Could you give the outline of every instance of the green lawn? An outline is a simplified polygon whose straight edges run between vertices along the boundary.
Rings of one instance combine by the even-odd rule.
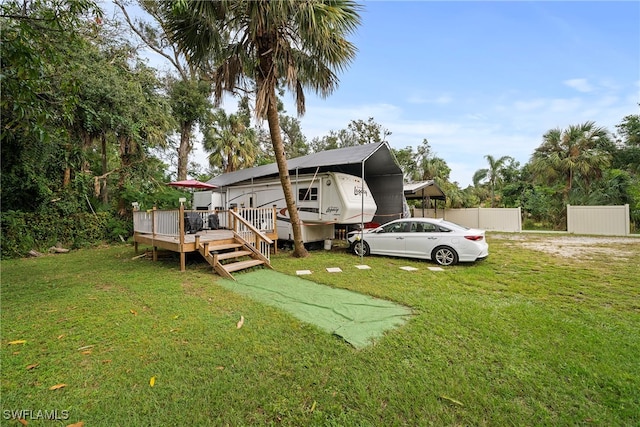
[[[475,425],[567,425],[640,426],[640,240],[602,245],[610,253],[575,260],[528,249],[508,235],[489,235],[491,256],[481,263],[446,268],[443,272],[428,271],[429,262],[379,257],[364,258],[371,270],[357,270],[360,259],[340,249],[313,252],[309,259],[292,259],[285,253],[273,257],[274,269],[291,274],[304,268],[314,271],[307,279],[388,299],[413,308],[412,320],[360,351],[340,340],[279,310],[258,303],[222,288],[205,264],[194,257],[182,274],[176,258],[134,260],[132,246],[107,247],[30,259],[2,261],[1,285],[1,425],[21,425],[18,420],[7,420],[14,411],[31,410],[27,425],[65,425],[84,420],[85,426],[254,425]],[[38,411],[57,411],[64,424],[37,419]],[[327,273],[324,267],[341,267],[343,273]],[[420,271],[404,272],[399,266],[414,266]],[[243,327],[236,328],[241,316],[245,319]],[[545,235],[526,238],[544,240]]]

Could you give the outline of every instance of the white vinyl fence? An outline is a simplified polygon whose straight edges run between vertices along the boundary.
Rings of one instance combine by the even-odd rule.
[[[432,210],[424,210],[424,216],[432,218],[436,215],[449,221],[472,228],[476,228],[493,231],[518,232],[522,231],[521,208],[468,208],[439,210],[437,213]],[[412,213],[414,217],[423,217],[423,210],[420,208],[414,208]]]
[[[626,236],[630,234],[630,218],[629,205],[617,206],[575,206],[567,205],[567,229],[568,233],[619,236]],[[472,228],[477,228],[491,231],[522,232],[522,217],[520,208],[480,208],[448,209],[435,211],[431,209],[413,208],[412,217],[442,218]]]
[[[629,204],[621,206],[575,206],[567,205],[567,230],[569,233],[619,236],[625,236],[630,234],[630,221]]]

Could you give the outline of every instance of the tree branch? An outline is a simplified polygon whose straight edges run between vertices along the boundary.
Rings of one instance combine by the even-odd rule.
[[[149,48],[169,61],[179,73],[183,79],[188,80],[189,77],[179,62],[179,53],[174,49],[172,49],[174,56],[173,58],[149,40],[134,24],[124,6],[121,2],[121,0],[114,0],[114,3],[119,7],[123,14],[127,23],[131,29],[145,44]],[[164,33],[164,28],[160,20],[154,15],[150,13],[150,15],[154,17],[160,25]]]

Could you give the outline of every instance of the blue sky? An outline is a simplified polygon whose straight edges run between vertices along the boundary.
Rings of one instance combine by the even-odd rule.
[[[306,91],[306,114],[301,119],[302,130],[309,140],[346,127],[350,121],[372,117],[392,133],[387,140],[393,148],[418,147],[426,137],[437,156],[443,158],[451,169],[450,179],[464,188],[472,183],[473,172],[488,165],[484,155],[511,156],[524,165],[542,141],[542,134],[551,129],[591,121],[612,131],[625,115],[640,113],[640,1],[540,1],[532,2],[510,1],[368,1],[363,3],[362,24],[351,39],[358,49],[358,55],[348,69],[340,74],[340,85],[331,96],[323,100]],[[193,159],[204,165],[207,159],[197,143]],[[284,103],[289,115],[295,115],[295,106],[288,94]],[[222,106],[231,111],[237,109],[237,102],[229,98]]]
[[[361,25],[352,40],[358,48],[358,55],[349,68],[341,74],[339,87],[328,99],[320,99],[307,92],[307,112],[301,120],[303,133],[310,139],[346,127],[350,120],[373,118],[393,133],[387,139],[393,148],[416,147],[426,138],[438,157],[443,158],[452,169],[450,178],[463,188],[470,184],[474,171],[487,166],[485,155],[512,156],[522,164],[527,162],[547,130],[592,121],[613,131],[625,115],[640,113],[640,2],[506,2],[369,1],[364,3]],[[287,98],[288,114],[296,113],[291,101]]]

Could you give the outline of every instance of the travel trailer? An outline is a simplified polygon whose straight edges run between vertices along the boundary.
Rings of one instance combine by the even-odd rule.
[[[293,191],[302,225],[302,238],[304,243],[317,242],[334,238],[335,226],[371,222],[376,213],[377,205],[365,181],[356,176],[335,172],[319,173],[291,177]],[[240,208],[276,208],[278,238],[282,240],[293,240],[293,232],[280,180],[276,177],[256,180],[250,183],[236,184],[210,191],[194,192],[194,210],[206,210]]]

